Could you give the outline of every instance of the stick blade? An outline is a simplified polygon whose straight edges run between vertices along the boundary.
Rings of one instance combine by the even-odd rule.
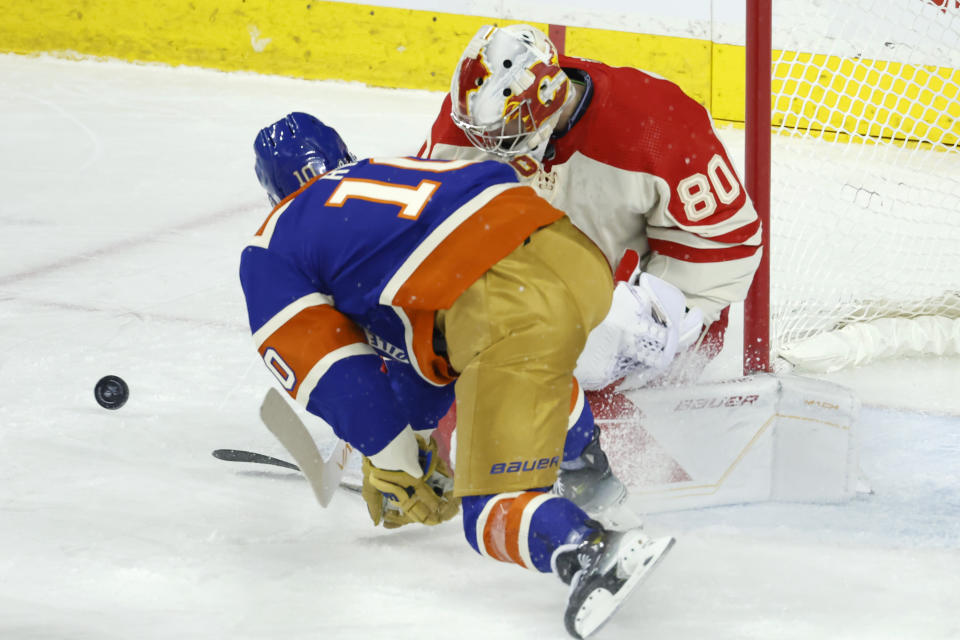
[[[213,457],[221,460],[235,462],[245,462],[272,465],[289,469],[299,471],[299,466],[264,454],[244,450],[232,449],[217,449],[212,452]]]
[[[316,444],[303,422],[286,400],[275,388],[270,388],[265,396],[260,412],[261,418],[265,425],[278,439],[289,452],[309,482],[320,505],[326,507],[330,502],[339,484],[343,471],[345,454],[347,445],[343,441],[339,441],[328,462],[324,461]]]

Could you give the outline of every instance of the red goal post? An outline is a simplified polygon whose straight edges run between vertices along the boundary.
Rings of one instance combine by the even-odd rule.
[[[745,185],[761,220],[763,255],[744,305],[744,345],[743,364],[744,374],[770,370],[770,225],[770,141],[771,109],[770,104],[772,55],[771,32],[771,0],[746,0],[746,85],[745,108]]]

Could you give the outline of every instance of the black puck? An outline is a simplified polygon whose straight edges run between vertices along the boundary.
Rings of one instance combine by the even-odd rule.
[[[125,381],[120,377],[113,375],[107,375],[102,378],[96,383],[94,391],[94,396],[98,404],[106,409],[115,410],[123,406],[126,402],[129,396],[129,389]]]

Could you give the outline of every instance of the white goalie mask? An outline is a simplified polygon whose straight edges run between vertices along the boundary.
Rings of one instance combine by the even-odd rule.
[[[475,147],[502,157],[510,157],[532,153],[545,144],[556,125],[563,107],[572,97],[571,84],[559,65],[557,50],[542,31],[527,25],[513,25],[505,27],[483,26],[469,43],[459,62],[451,83],[452,119]]]

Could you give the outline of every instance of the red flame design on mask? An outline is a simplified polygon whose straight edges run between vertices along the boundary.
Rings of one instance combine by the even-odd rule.
[[[481,53],[475,58],[464,58],[461,62],[458,72],[459,76],[459,89],[457,99],[459,113],[464,116],[469,115],[469,97],[473,92],[478,91],[486,80],[491,76],[491,72],[483,59],[483,54]]]
[[[545,96],[546,102],[540,99],[540,86],[556,82],[557,75],[562,73],[555,56],[550,65],[543,62],[537,62],[528,69],[535,75],[534,81],[521,93],[510,96],[506,101],[504,113],[513,115],[522,114],[523,129],[530,131],[538,128],[543,121],[559,109],[565,102],[569,88],[569,82],[561,82],[552,95]],[[528,100],[531,108],[525,111],[517,108]]]

